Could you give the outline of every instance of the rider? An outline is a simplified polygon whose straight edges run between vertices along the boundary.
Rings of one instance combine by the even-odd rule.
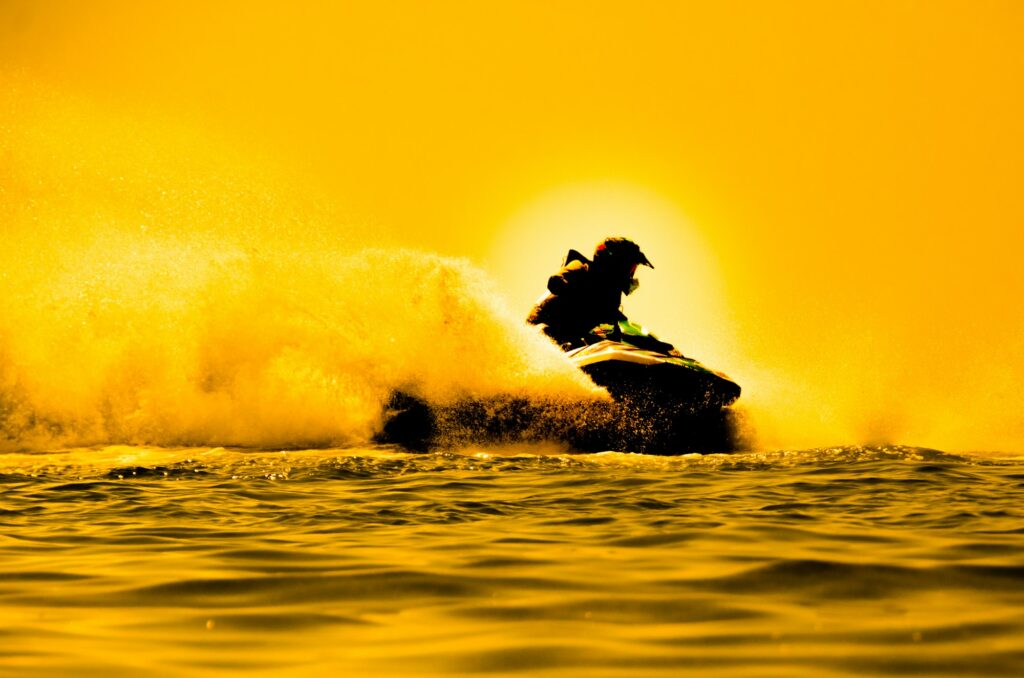
[[[629,295],[638,288],[639,282],[634,276],[638,266],[642,265],[654,268],[637,244],[625,238],[610,236],[597,245],[592,262],[575,250],[570,250],[562,268],[548,280],[548,295],[534,307],[527,319],[529,323],[539,325],[546,334],[567,350],[586,343],[584,338],[595,327],[602,324],[610,324],[617,327],[618,321],[627,319],[621,310],[621,294]]]

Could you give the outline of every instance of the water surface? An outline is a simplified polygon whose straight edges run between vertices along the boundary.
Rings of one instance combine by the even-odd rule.
[[[1024,676],[1024,459],[1001,455],[956,455],[916,448],[843,448],[667,458],[615,453],[576,455],[532,445],[505,449],[477,448],[417,455],[386,448],[274,451],[185,448],[110,447],[1,455],[0,666],[8,675],[221,675],[235,672],[399,676],[464,675],[513,676],[904,676]]]

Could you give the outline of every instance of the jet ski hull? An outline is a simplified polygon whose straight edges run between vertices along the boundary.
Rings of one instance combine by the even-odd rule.
[[[510,443],[558,440],[583,453],[610,450],[669,455],[696,452],[724,452],[736,449],[736,417],[728,406],[740,395],[740,387],[725,376],[683,356],[660,354],[616,342],[605,341],[570,352],[568,357],[596,383],[607,390],[612,398],[583,401],[542,400],[510,396],[479,399],[468,398],[445,404],[430,404],[407,393],[395,393],[386,409],[384,425],[376,440],[421,451],[440,446],[453,447],[484,443]]]

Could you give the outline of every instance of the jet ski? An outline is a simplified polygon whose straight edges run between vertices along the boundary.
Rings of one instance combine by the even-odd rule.
[[[421,452],[436,447],[455,447],[483,443],[516,443],[555,440],[583,453],[610,450],[666,455],[699,452],[727,452],[736,449],[736,421],[730,406],[740,395],[741,387],[723,373],[712,370],[661,341],[637,324],[623,319],[615,325],[599,325],[566,352],[567,358],[612,397],[583,402],[541,401],[513,396],[464,400],[435,406],[407,392],[395,392],[385,407],[383,425],[374,442],[398,445]]]
[[[644,327],[627,320],[622,320],[615,326],[602,324],[591,331],[590,342],[567,352],[567,356],[598,385],[606,388],[616,401],[627,402],[650,399],[663,404],[671,404],[691,414],[728,406],[740,396],[741,388],[725,374],[709,369],[696,360],[687,357],[652,335]]]

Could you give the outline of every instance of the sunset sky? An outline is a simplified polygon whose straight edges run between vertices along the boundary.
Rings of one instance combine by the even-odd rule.
[[[624,310],[681,349],[738,379],[766,445],[819,445],[892,442],[952,449],[1024,450],[1024,318],[1020,300],[1024,292],[1024,46],[1024,4],[1017,2],[689,2],[341,3],[80,2],[1,0],[0,13],[0,173],[27,155],[23,137],[37,135],[33,154],[107,173],[122,156],[153,159],[153,173],[173,162],[176,174],[211,171],[210,155],[239,171],[277,177],[297,208],[287,219],[289,229],[330,229],[359,243],[408,247],[467,259],[487,272],[512,308],[524,315],[570,246],[589,252],[606,234],[634,237],[657,268],[640,272],[642,286]],[[9,201],[18,194],[0,174]]]

